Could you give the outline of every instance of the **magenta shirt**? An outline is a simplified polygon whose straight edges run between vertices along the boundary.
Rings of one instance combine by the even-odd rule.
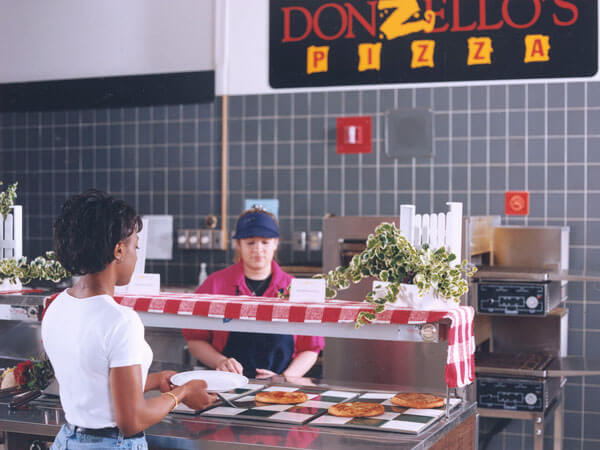
[[[240,262],[212,274],[197,288],[196,293],[230,295],[244,295],[253,296],[246,284],[241,260]],[[183,334],[186,340],[203,340],[209,342],[218,351],[222,353],[227,343],[229,332],[225,331],[195,330],[183,329]],[[272,277],[269,285],[263,295],[265,297],[277,297],[280,290],[288,287],[293,277],[283,271],[277,263],[272,261]],[[293,357],[304,351],[320,352],[325,346],[324,338],[316,336],[299,336],[293,335],[295,346]]]

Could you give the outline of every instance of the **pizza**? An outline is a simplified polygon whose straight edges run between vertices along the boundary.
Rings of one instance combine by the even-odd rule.
[[[400,406],[418,409],[427,409],[445,406],[445,399],[442,397],[430,394],[412,393],[398,393],[390,399],[391,403]]]
[[[340,403],[332,406],[328,409],[328,413],[335,416],[344,417],[371,417],[380,415],[385,412],[384,406],[382,404],[370,402],[347,402],[345,403]]]
[[[308,396],[304,393],[299,391],[290,392],[284,391],[264,391],[256,394],[254,399],[258,402],[268,403],[285,404],[295,404],[304,402],[308,400]]]

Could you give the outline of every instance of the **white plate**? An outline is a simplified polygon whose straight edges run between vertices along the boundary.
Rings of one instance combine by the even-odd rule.
[[[227,372],[212,370],[197,370],[193,371],[182,372],[172,376],[170,380],[172,384],[180,386],[191,380],[195,380],[197,379],[204,380],[207,384],[207,391],[212,392],[224,392],[244,386],[248,384],[248,379],[243,375]]]

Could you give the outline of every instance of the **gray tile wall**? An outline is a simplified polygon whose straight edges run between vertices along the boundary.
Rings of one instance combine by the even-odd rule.
[[[597,269],[600,259],[600,83],[553,84],[435,88],[267,95],[230,97],[229,222],[232,226],[247,197],[279,198],[283,239],[279,255],[283,264],[319,264],[320,252],[294,252],[291,248],[292,231],[320,230],[322,215],[397,215],[400,203],[415,203],[420,211],[443,210],[446,201],[463,201],[465,214],[503,214],[505,190],[530,190],[531,214],[524,218],[506,218],[504,223],[571,226],[571,267]],[[173,214],[176,227],[201,227],[207,214],[220,216],[221,102],[215,104],[0,115],[0,179],[7,183],[19,180],[19,202],[25,206],[25,253],[32,257],[51,247],[52,221],[64,199],[89,187],[101,188],[129,201],[143,214]],[[397,107],[425,107],[434,110],[435,158],[404,162],[388,159],[383,151],[383,113]],[[600,380],[590,378],[568,380],[565,422],[565,448],[599,448]],[[600,358],[600,285],[596,283],[571,283],[569,291],[570,325],[569,354]],[[150,262],[149,271],[160,272],[165,284],[194,284],[201,261],[208,261],[210,272],[231,262],[231,252],[175,251],[172,262]],[[372,115],[374,153],[363,155],[339,155],[335,153],[335,119],[340,115]],[[490,448],[531,448],[531,424],[516,421],[490,443]]]

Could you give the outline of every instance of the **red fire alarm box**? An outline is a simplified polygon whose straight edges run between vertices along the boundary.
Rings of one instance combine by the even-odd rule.
[[[525,191],[507,191],[505,194],[505,215],[529,215],[529,192]]]
[[[363,116],[359,117],[349,117],[337,118],[337,145],[336,150],[338,154],[345,154],[368,153],[372,153],[372,144],[371,140],[372,132],[372,122],[370,116]]]

